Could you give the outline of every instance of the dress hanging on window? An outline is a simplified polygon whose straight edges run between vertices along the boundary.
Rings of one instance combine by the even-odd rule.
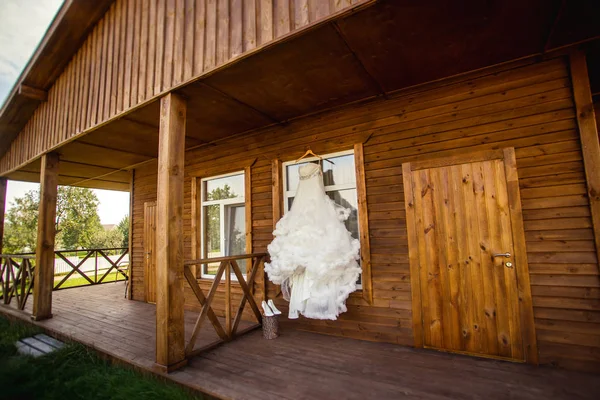
[[[353,239],[343,222],[350,216],[350,211],[334,203],[325,193],[321,168],[319,164],[310,163],[299,167],[300,182],[291,209],[277,224],[274,233],[275,238],[268,248],[271,259],[271,263],[265,263],[265,270],[273,283],[280,285],[285,299],[289,301],[289,318],[297,318],[301,314],[308,318],[335,320],[339,314],[347,310],[345,302],[350,293],[356,290],[356,283],[361,270],[358,263],[360,246],[358,239]]]

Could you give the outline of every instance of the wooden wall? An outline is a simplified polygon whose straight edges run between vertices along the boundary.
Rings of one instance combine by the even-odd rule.
[[[116,0],[94,29],[49,91],[48,100],[40,105],[24,128],[11,144],[9,150],[0,160],[0,174],[9,171],[33,159],[49,149],[132,108],[178,85],[224,64],[243,54],[359,2],[358,0]]]
[[[410,279],[401,163],[425,158],[455,155],[475,151],[513,147],[516,151],[533,297],[536,329],[541,363],[600,372],[600,282],[571,86],[565,59],[554,59],[539,63],[521,62],[401,92],[389,99],[353,105],[296,121],[284,127],[275,127],[221,142],[208,148],[186,153],[186,174],[196,174],[205,169],[228,171],[234,163],[253,161],[252,180],[253,251],[265,251],[272,237],[271,159],[291,160],[301,155],[307,145],[320,154],[352,148],[353,144],[369,139],[364,145],[370,232],[374,303],[368,306],[359,296],[349,298],[349,310],[336,321],[299,320],[294,326],[313,331],[356,338],[412,345]],[[143,274],[141,233],[143,228],[143,203],[156,198],[156,166],[148,165],[135,173],[133,251],[134,299],[143,299]],[[190,220],[185,220],[186,259],[190,253]],[[190,183],[186,180],[186,215],[190,207]],[[270,285],[269,294],[274,297],[278,290]],[[286,302],[278,301],[283,309]]]

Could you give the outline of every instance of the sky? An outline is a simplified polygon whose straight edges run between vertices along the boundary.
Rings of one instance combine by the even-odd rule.
[[[64,0],[0,0],[0,104],[3,104],[23,69],[38,45],[59,8]],[[103,224],[117,224],[129,211],[129,192],[94,190],[100,201],[99,210],[100,219]],[[15,198],[21,196],[28,191],[39,188],[39,184],[14,181],[9,181],[6,202],[8,210]]]

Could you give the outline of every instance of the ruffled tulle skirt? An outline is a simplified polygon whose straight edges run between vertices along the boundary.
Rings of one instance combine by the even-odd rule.
[[[265,270],[273,283],[281,285],[283,294],[290,301],[289,318],[297,318],[300,313],[308,318],[321,319],[336,319],[339,314],[347,311],[345,303],[349,294],[356,290],[356,283],[361,270],[358,263],[359,255],[359,241],[351,237],[343,222],[349,215],[348,210],[338,206],[316,187],[312,190],[305,191],[302,196],[298,193],[292,208],[277,224],[274,234],[275,240],[267,247],[272,261],[265,264]]]

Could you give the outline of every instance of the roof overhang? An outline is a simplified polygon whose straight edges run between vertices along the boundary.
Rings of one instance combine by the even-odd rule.
[[[280,126],[277,135],[293,131],[295,119],[346,104],[389,94],[403,89],[513,60],[542,55],[575,43],[591,42],[600,35],[598,6],[595,1],[565,2],[558,0],[510,0],[457,2],[446,0],[432,2],[388,1],[382,0],[369,7],[321,25],[218,70],[176,90],[188,100],[186,148],[208,145],[218,140],[271,126]],[[158,151],[159,101],[153,101],[128,113],[61,147],[58,151],[61,155],[60,184],[127,190],[130,178],[126,170],[155,159]],[[39,160],[7,175],[10,179],[39,180]]]
[[[0,155],[4,154],[10,143],[23,128],[32,115],[39,104],[46,99],[47,93],[74,55],[84,42],[88,34],[105,13],[114,0],[65,0],[34,53],[13,87],[0,111]]]

